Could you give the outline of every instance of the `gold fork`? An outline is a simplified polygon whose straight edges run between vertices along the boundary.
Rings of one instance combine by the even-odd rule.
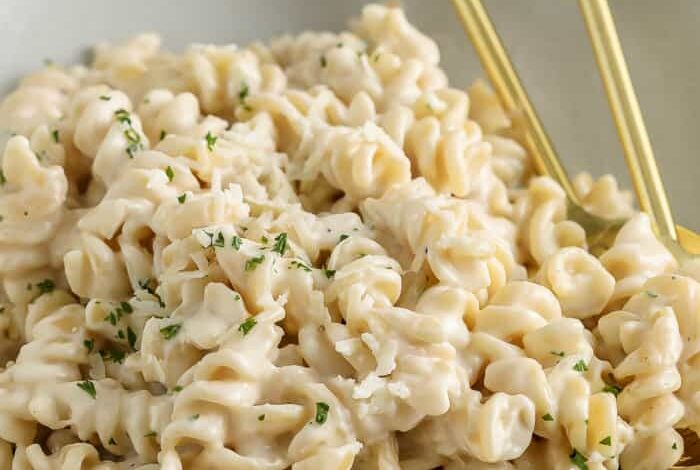
[[[585,229],[590,250],[598,255],[611,245],[624,220],[617,219],[613,220],[604,218],[591,214],[584,209],[574,191],[569,178],[558,157],[522,85],[491,21],[480,0],[451,0],[477,53],[484,69],[502,104],[513,120],[516,133],[531,155],[537,172],[552,178],[563,188],[568,200],[568,217],[578,223]],[[700,254],[700,235],[678,226],[678,234],[686,249]],[[647,198],[640,205],[645,211]],[[650,213],[653,223],[655,216]]]
[[[605,0],[579,0],[586,20],[623,146],[626,159],[642,209],[649,214],[657,232],[674,254],[682,259],[689,259],[692,253],[700,253],[700,236],[680,226],[675,226],[642,119],[609,10]],[[507,111],[512,114],[523,141],[532,156],[538,172],[550,176],[562,186],[569,200],[569,217],[583,226],[588,234],[588,241],[593,251],[600,251],[609,246],[621,225],[620,221],[612,221],[589,214],[581,207],[567,176],[530,102],[483,6],[479,0],[452,0],[465,28],[498,95]],[[695,433],[681,430],[685,442],[685,452],[677,468],[700,470],[700,466],[689,467],[698,463],[695,456],[700,456],[700,444]]]
[[[684,227],[674,225],[671,213],[628,73],[606,0],[579,0],[589,30],[620,136],[628,165],[641,208],[649,214],[656,230],[665,244],[681,262],[693,258],[692,254],[700,254],[700,236]],[[594,252],[600,252],[611,244],[621,225],[621,221],[604,219],[588,213],[580,205],[567,176],[526,94],[491,22],[480,0],[452,0],[467,33],[495,90],[507,111],[512,115],[523,142],[532,156],[538,172],[553,178],[563,187],[569,201],[569,217],[583,226],[587,232],[589,245]],[[690,467],[700,462],[700,442],[693,431],[680,430],[685,442],[685,452],[677,468],[700,470],[700,466]]]
[[[675,226],[671,211],[657,167],[642,115],[628,71],[612,15],[607,0],[579,0],[579,6],[586,23],[608,99],[614,118],[627,163],[642,210],[650,214],[656,225],[657,233],[667,247],[681,263],[697,258],[689,248],[693,242],[686,230]],[[684,440],[684,454],[675,469],[700,468],[700,440],[695,432],[682,428],[680,432]]]

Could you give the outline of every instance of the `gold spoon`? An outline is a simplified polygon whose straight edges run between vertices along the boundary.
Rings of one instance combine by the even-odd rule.
[[[665,192],[627,67],[610,9],[607,0],[579,0],[579,5],[586,23],[608,99],[614,118],[627,163],[642,210],[650,214],[655,222],[657,233],[660,238],[681,264],[697,258],[698,238],[695,234],[674,224],[671,210]],[[684,454],[675,469],[700,468],[700,440],[695,432],[685,429],[679,430],[684,440]]]

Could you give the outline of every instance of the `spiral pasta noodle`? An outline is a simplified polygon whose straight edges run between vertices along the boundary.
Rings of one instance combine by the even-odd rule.
[[[245,46],[194,44],[178,55],[161,49],[161,38],[151,33],[97,46],[91,65],[66,68],[52,64],[24,79],[0,105],[0,126],[12,133],[2,149],[0,192],[0,467],[16,470],[151,470],[244,469],[291,470],[632,469],[665,470],[685,453],[680,430],[699,432],[698,378],[700,277],[695,263],[681,265],[653,234],[648,217],[633,210],[630,197],[611,176],[578,175],[573,185],[584,209],[600,216],[626,220],[613,245],[602,254],[588,251],[585,229],[570,219],[564,190],[550,178],[533,176],[533,163],[513,127],[513,118],[483,81],[462,90],[447,82],[436,43],[409,23],[402,9],[389,5],[366,5],[346,32],[303,32]]]

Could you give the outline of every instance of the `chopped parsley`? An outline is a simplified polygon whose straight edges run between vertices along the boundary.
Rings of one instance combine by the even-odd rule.
[[[318,424],[324,424],[327,420],[330,407],[327,403],[321,402],[316,402],[316,407],[315,422]]]
[[[182,327],[182,323],[178,323],[163,327],[159,330],[164,339],[169,340],[176,336]]]
[[[311,272],[312,270],[311,268],[302,262],[297,260],[292,260],[294,261],[291,261],[290,265],[302,270],[306,272]]]
[[[611,436],[607,435],[604,439],[598,442],[602,445],[611,446],[612,442],[611,440]]]
[[[101,357],[102,357],[104,361],[110,361],[119,364],[123,363],[126,353],[123,351],[115,349],[111,349],[107,350],[101,350],[99,353]]]
[[[238,97],[241,104],[243,104],[249,94],[249,88],[248,84],[244,81],[242,82],[241,83],[241,87],[238,93]]]
[[[119,329],[121,330],[118,330],[117,337],[119,339],[123,339],[125,338],[125,334],[123,330]]]
[[[652,291],[648,290],[644,292],[647,293],[645,294],[651,298],[658,298],[659,296],[660,295]]]
[[[350,235],[345,234],[341,234],[339,238],[339,242],[341,242],[350,237],[348,236]]]
[[[195,421],[193,420],[198,420],[200,416],[200,414],[196,413],[198,414],[195,414],[189,417],[190,420]]]
[[[550,354],[561,357],[564,357],[565,355],[566,354],[562,351],[550,351]]]
[[[259,420],[257,421],[263,421],[265,418],[265,414],[260,414],[262,415],[259,415],[257,419]]]
[[[116,440],[113,438],[115,437],[111,437],[108,442],[109,446],[110,445],[116,446],[117,444]]]
[[[3,171],[1,169],[0,171],[0,185],[4,185],[7,181],[7,180],[5,176]]]
[[[243,335],[244,336],[248,334],[255,326],[257,323],[256,319],[252,317],[250,318],[249,318],[238,327],[238,331],[240,331]]]
[[[606,384],[602,390],[603,392],[610,393],[617,397],[622,390],[622,388],[616,385],[612,384]]]
[[[59,141],[59,131],[56,129],[52,131],[52,137],[55,143],[58,143]]]
[[[275,243],[271,250],[280,254],[280,255],[284,255],[287,248],[287,233],[282,232],[274,238]]]
[[[269,242],[269,238],[268,240],[267,236],[263,235],[262,237],[261,235],[261,241],[263,244],[267,244]]]
[[[588,459],[582,454],[575,449],[574,449],[571,455],[569,456],[572,463],[581,470],[588,470],[587,461]]]
[[[325,68],[327,65],[327,61],[325,55],[322,55],[320,58],[320,64],[322,68]]]
[[[106,95],[102,95],[98,98],[101,100],[105,101],[109,101],[111,98],[111,97]]]
[[[132,349],[135,349],[136,342],[137,340],[137,336],[136,334],[130,326],[128,326],[127,329],[127,339],[129,344]]]
[[[584,361],[583,360],[579,360],[573,367],[573,370],[580,372],[584,372],[588,370],[588,368]]]
[[[171,181],[172,183],[174,176],[174,172],[171,166],[167,166],[165,170],[165,173],[170,183]]]
[[[326,277],[329,279],[333,278],[336,272],[336,270],[334,270],[324,269],[323,271]]]
[[[124,131],[124,135],[128,143],[126,151],[130,158],[134,158],[134,152],[144,149],[141,143],[141,136],[131,127]]]
[[[264,260],[265,256],[261,254],[262,255],[248,259],[245,264],[245,271],[252,271],[256,269],[258,265],[262,263]]]
[[[87,339],[83,341],[84,348],[85,347],[88,351],[88,353],[92,352],[92,351],[94,347],[94,340],[92,339]]]
[[[160,133],[159,137],[159,141],[161,141],[165,138],[167,134],[165,130],[161,130]]]
[[[234,236],[232,239],[231,245],[235,250],[239,250],[241,246],[241,242],[242,242],[241,238],[237,236]]]
[[[675,450],[677,449],[677,443],[674,442],[672,446],[672,449]]]
[[[550,413],[548,413],[544,415],[543,414],[542,419],[545,421],[554,421],[554,419]]]
[[[86,381],[76,383],[77,387],[84,391],[94,399],[96,399],[96,396],[97,392],[94,383],[90,380],[84,380]]]
[[[179,204],[183,204],[186,200],[186,193],[184,193],[177,197]]]
[[[212,246],[219,247],[224,247],[225,245],[224,237],[222,232],[219,232],[216,239],[213,243]]]
[[[55,288],[55,284],[53,280],[49,279],[46,279],[36,284],[38,289],[39,289],[40,295],[52,292]]]
[[[178,385],[173,388],[173,392],[179,392],[183,390],[183,387],[179,385]]]
[[[147,438],[150,437],[156,437],[157,435],[156,431],[152,431],[143,435]]]
[[[120,303],[119,310],[120,308],[122,312],[126,314],[130,314],[133,313],[133,308],[128,302],[124,301],[122,301]]]
[[[236,301],[240,301],[241,298],[239,294],[235,294],[234,298]]]
[[[126,110],[123,109],[118,109],[114,114],[118,122],[122,123],[123,124],[128,124],[130,127],[132,123],[129,114]]]
[[[210,131],[208,131],[205,137],[207,148],[209,151],[213,151],[217,141],[218,137],[213,135],[212,135]]]

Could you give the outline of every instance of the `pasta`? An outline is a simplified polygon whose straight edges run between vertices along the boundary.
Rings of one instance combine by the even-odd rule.
[[[13,134],[3,146],[0,179],[0,467],[16,470],[226,469],[255,470],[666,469],[684,454],[680,428],[700,433],[699,375],[700,289],[697,265],[680,266],[612,176],[578,175],[574,188],[587,211],[604,217],[628,219],[606,253],[589,253],[584,228],[568,219],[565,193],[552,179],[534,176],[531,159],[516,139],[511,120],[490,88],[479,80],[466,91],[449,87],[436,44],[410,24],[399,7],[367,4],[345,33],[307,32],[247,46],[194,44],[180,55],[162,51],[158,35],[141,34],[121,44],[98,44],[92,65],[68,68],[52,65],[27,77],[0,105],[0,125]]]

